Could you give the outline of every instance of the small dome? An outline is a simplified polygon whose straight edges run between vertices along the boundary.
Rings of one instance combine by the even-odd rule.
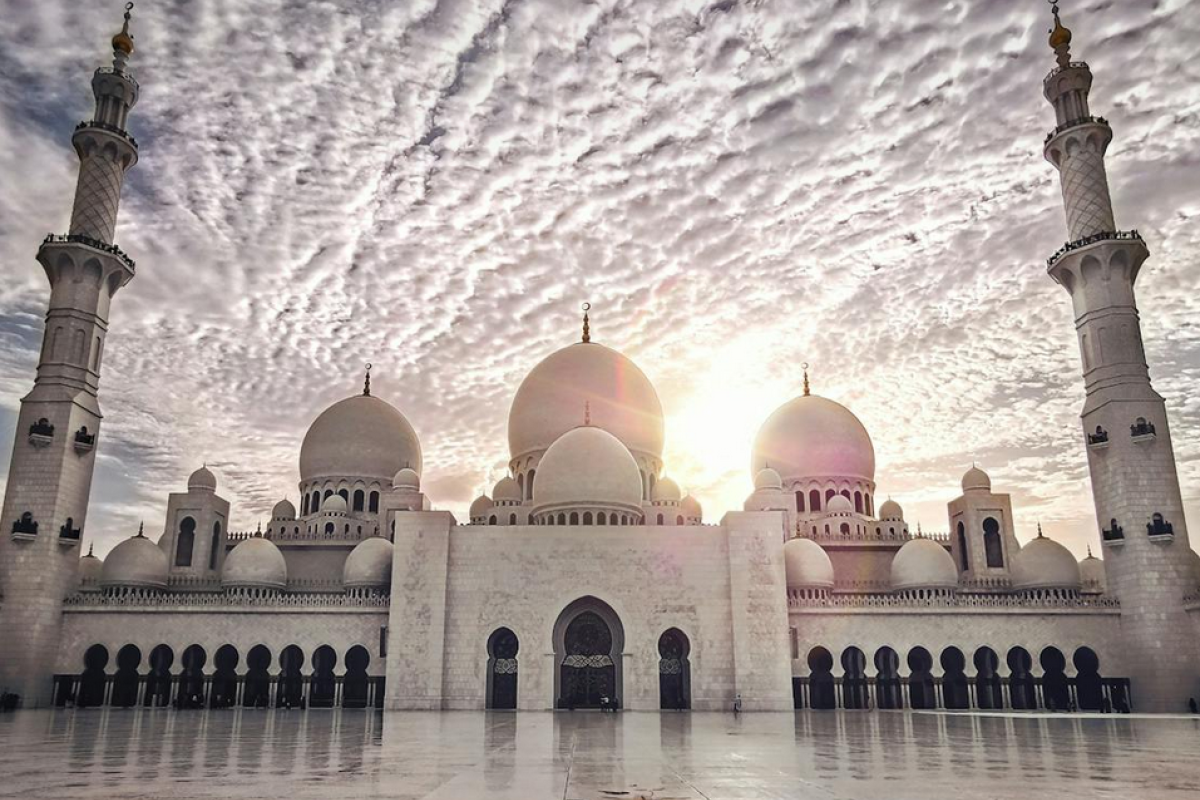
[[[891,585],[893,590],[900,591],[923,589],[939,589],[956,588],[958,584],[958,573],[951,555],[944,547],[929,539],[918,538],[911,540],[901,547],[893,558],[891,569]]]
[[[422,463],[421,447],[415,430],[400,411],[382,399],[369,395],[356,395],[337,402],[320,414],[309,427],[302,444],[300,456],[301,484],[326,479],[351,478],[385,481],[402,469],[411,466],[419,475]]]
[[[189,476],[187,485],[189,491],[200,491],[215,492],[217,487],[217,481],[215,476],[205,465],[198,469]]]
[[[973,466],[963,476],[961,484],[964,492],[975,490],[990,491],[992,483],[989,476],[982,470],[977,467]]]
[[[841,494],[837,494],[828,500],[826,507],[827,513],[834,514],[853,513],[854,509],[850,500]]]
[[[601,428],[583,425],[564,434],[547,449],[539,464],[535,485],[534,504],[539,509],[587,505],[615,506],[641,513],[642,492],[641,473],[628,448],[616,436]]]
[[[1011,559],[1011,574],[1013,587],[1018,590],[1053,589],[1080,590],[1081,581],[1079,565],[1070,551],[1061,544],[1043,536],[1039,536],[1021,548]]]
[[[88,554],[82,557],[79,562],[79,569],[78,574],[80,586],[85,590],[95,590],[99,588],[103,566],[103,561],[92,554],[90,548]]]
[[[345,499],[340,495],[335,493],[326,498],[321,506],[321,513],[348,513],[348,506]]]
[[[271,540],[259,536],[255,536],[244,540],[235,546],[225,560],[222,576],[222,585],[232,588],[244,587],[257,588],[284,589],[287,583],[287,564],[280,550]]]
[[[769,464],[786,481],[804,478],[858,478],[869,482],[874,480],[875,454],[869,434],[859,419],[841,404],[816,395],[802,395],[780,406],[761,427],[754,442],[752,468],[754,475]]]
[[[828,589],[834,586],[834,569],[828,554],[814,541],[804,538],[794,538],[785,543],[784,552],[787,586],[791,589],[816,588]]]
[[[405,467],[396,472],[392,480],[393,486],[398,489],[413,491],[420,491],[420,477],[416,471],[408,467]]]
[[[767,467],[759,471],[754,478],[754,484],[755,490],[782,490],[782,480],[778,472],[771,468]]]
[[[122,541],[108,555],[101,567],[100,582],[103,587],[166,589],[169,567],[168,558],[160,547],[142,534],[140,529],[138,535]]]
[[[674,480],[668,477],[664,477],[656,481],[652,494],[652,501],[662,503],[678,503],[681,499],[682,494],[680,488]]]
[[[394,547],[391,542],[381,537],[371,537],[360,542],[346,558],[343,571],[343,584],[346,589],[363,588],[385,588],[390,586]]]
[[[879,519],[886,520],[903,521],[903,511],[901,506],[893,500],[888,499],[879,507]]]
[[[293,520],[296,518],[296,508],[288,499],[284,499],[275,504],[272,511],[272,519]]]
[[[469,517],[474,520],[486,516],[494,507],[494,503],[487,495],[479,495],[471,504],[469,511]]]
[[[698,500],[690,494],[683,497],[680,503],[680,510],[686,518],[694,519],[698,520],[702,519],[702,507]]]
[[[1089,593],[1103,593],[1107,590],[1106,581],[1106,575],[1103,561],[1093,556],[1089,552],[1088,556],[1079,562],[1078,566],[1082,591]]]
[[[520,485],[510,476],[505,475],[494,486],[492,495],[494,502],[520,502],[522,498]]]

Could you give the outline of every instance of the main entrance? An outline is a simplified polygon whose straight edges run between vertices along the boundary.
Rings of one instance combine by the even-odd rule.
[[[620,660],[623,643],[623,632],[618,618],[609,606],[594,598],[581,598],[564,610],[555,629],[555,651],[559,666],[556,709],[619,708],[621,703],[621,683]]]

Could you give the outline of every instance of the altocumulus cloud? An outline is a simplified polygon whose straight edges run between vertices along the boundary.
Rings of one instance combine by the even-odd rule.
[[[1065,237],[1056,176],[1039,151],[1052,117],[1039,81],[1052,64],[1044,3],[927,0],[814,2],[497,0],[393,3],[215,1],[152,3],[136,10],[134,67],[144,90],[131,124],[143,156],[127,185],[117,240],[139,261],[139,277],[116,298],[102,390],[106,421],[88,528],[102,552],[137,526],[161,527],[166,495],[206,460],[234,505],[234,528],[249,528],[295,486],[298,445],[309,422],[327,404],[358,390],[363,362],[375,363],[374,392],[397,404],[420,431],[427,458],[425,486],[437,504],[459,513],[504,470],[506,413],[519,379],[542,356],[578,338],[578,304],[593,303],[594,337],[631,355],[657,384],[668,415],[668,471],[700,497],[710,519],[737,505],[749,489],[749,443],[766,413],[800,390],[800,363],[811,363],[815,391],[849,405],[874,434],[880,491],[903,502],[910,520],[939,530],[962,471],[976,460],[1015,498],[1022,539],[1037,519],[1079,553],[1096,535],[1077,418],[1083,396],[1068,298],[1045,274],[1044,259]],[[1200,225],[1200,68],[1192,55],[1200,33],[1200,2],[1068,4],[1076,52],[1096,71],[1093,107],[1114,124],[1109,166],[1119,225],[1141,229],[1154,253],[1140,280],[1139,299],[1156,387],[1167,396],[1190,518],[1200,513],[1200,400],[1186,390],[1200,379]],[[0,259],[0,411],[6,444],[37,358],[46,286],[33,256],[41,233],[66,227],[76,162],[67,142],[74,121],[90,116],[88,81],[120,16],[119,3],[7,0],[0,15]]]

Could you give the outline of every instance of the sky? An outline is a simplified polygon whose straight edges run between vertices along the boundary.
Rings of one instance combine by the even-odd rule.
[[[750,444],[770,411],[802,390],[800,363],[809,362],[813,391],[849,406],[873,435],[878,494],[901,502],[910,525],[943,532],[963,472],[976,462],[1013,501],[1019,540],[1042,528],[1081,556],[1099,543],[1079,422],[1083,388],[1069,296],[1046,275],[1045,260],[1066,238],[1056,171],[1041,156],[1042,139],[1055,122],[1040,81],[1055,62],[1045,40],[1052,18],[1041,0],[705,0],[376,0],[164,0],[135,7],[133,70],[143,89],[128,126],[142,152],[126,183],[116,242],[137,261],[137,277],[114,298],[101,387],[104,420],[85,536],[101,555],[139,527],[161,532],[167,497],[204,461],[217,475],[236,530],[253,529],[281,496],[297,500],[299,442],[321,409],[360,390],[364,363],[373,362],[373,393],[399,407],[421,435],[425,493],[464,522],[469,501],[505,474],[507,413],[520,379],[544,356],[579,339],[580,304],[591,302],[592,338],[629,355],[657,386],[666,414],[666,472],[703,502],[707,522],[739,507],[751,489]],[[1153,253],[1139,275],[1138,296],[1152,378],[1166,400],[1188,518],[1200,513],[1200,348],[1200,61],[1200,1],[1063,0],[1063,21],[1074,30],[1073,53],[1095,71],[1091,108],[1115,129],[1107,163],[1119,228],[1138,228]],[[91,118],[90,71],[110,61],[121,2],[0,0],[0,470],[6,470],[19,400],[31,387],[49,288],[34,255],[44,233],[66,231],[78,164],[68,142],[76,121]]]

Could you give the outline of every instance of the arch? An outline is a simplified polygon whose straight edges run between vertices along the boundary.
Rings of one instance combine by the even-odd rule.
[[[1010,704],[1013,709],[1022,710],[1031,710],[1037,708],[1034,680],[1031,673],[1032,663],[1032,656],[1022,647],[1012,647],[1005,658],[1010,671],[1009,683],[1010,693]]]
[[[1096,711],[1106,710],[1103,681],[1099,672],[1099,659],[1094,650],[1086,646],[1081,646],[1075,650],[1072,660],[1077,672],[1076,683],[1076,692],[1079,710]]]
[[[498,524],[498,516],[495,514],[491,514],[488,520],[488,524],[493,526]]]
[[[931,672],[933,661],[931,654],[924,647],[918,646],[909,651],[907,658],[910,674],[908,681],[909,687],[909,704],[912,709],[932,709],[937,707],[934,679]]]
[[[335,527],[333,522],[327,522],[324,527],[324,532],[325,538],[333,538],[335,531]]]
[[[329,488],[326,488],[322,496],[322,502],[327,499],[333,494],[333,490]]]
[[[180,523],[176,544],[175,567],[188,567],[192,566],[196,522],[193,517],[187,516]]]
[[[229,644],[224,644],[215,652],[214,663],[215,670],[211,678],[209,696],[211,708],[228,708],[236,704],[238,691],[238,678],[236,670],[240,660],[240,655],[236,648]]]
[[[868,683],[865,670],[866,664],[865,655],[861,649],[852,646],[844,650],[841,657],[841,661],[843,669],[843,707],[847,709],[865,709],[869,707],[868,688]]]
[[[981,709],[1000,709],[1004,707],[1001,679],[998,674],[999,658],[995,651],[985,646],[977,649],[973,657],[976,674],[975,684],[976,688],[976,704]]]
[[[593,514],[589,511],[585,511],[582,516],[582,525],[589,526],[593,525]]]
[[[304,493],[301,500],[301,516],[307,516],[309,512],[309,495],[306,493]]]
[[[608,523],[607,517],[605,512],[602,511],[597,513],[597,525],[607,525]]]
[[[959,521],[956,527],[956,534],[960,563],[960,570],[964,572],[970,569],[965,530],[965,526],[963,522]]]
[[[247,707],[266,708],[270,701],[270,677],[268,671],[272,658],[270,650],[264,644],[257,644],[250,649],[246,657],[247,669],[243,693],[242,704]]]
[[[795,493],[796,505],[798,513],[805,513],[805,494],[803,490],[797,490]]]
[[[336,680],[334,671],[337,661],[336,651],[328,645],[322,645],[314,651],[312,659],[313,670],[309,705],[314,708],[328,708],[334,705],[336,690]]]
[[[944,649],[940,656],[940,662],[943,670],[942,687],[943,706],[948,709],[966,709],[970,708],[969,684],[964,670],[965,666],[965,656],[959,648],[951,646]]]
[[[80,686],[76,701],[77,707],[86,707],[103,705],[105,698],[107,683],[105,670],[110,658],[108,649],[100,644],[94,644],[86,650],[83,658],[84,670],[81,676]]]
[[[809,509],[814,512],[820,511],[822,506],[821,499],[821,495],[819,489],[813,489],[809,491]]]
[[[205,680],[203,670],[207,660],[207,654],[203,647],[197,644],[192,644],[184,650],[181,660],[182,668],[179,684],[179,692],[176,700],[178,708],[202,708],[205,703]]]
[[[570,513],[569,520],[569,524],[573,526],[579,525],[579,521],[580,521],[578,512],[574,511]]]
[[[1048,710],[1071,710],[1071,703],[1068,679],[1065,674],[1066,660],[1062,652],[1056,647],[1048,646],[1042,650],[1039,656],[1039,662],[1043,672],[1042,682],[1043,704]]]
[[[361,489],[356,489],[353,494],[352,499],[352,512],[363,512],[365,507],[365,492]]]
[[[377,514],[379,510],[380,491],[373,490],[369,493],[368,500],[368,513]]]
[[[665,518],[664,514],[660,513],[657,516],[657,524],[661,526],[665,524]]]
[[[622,693],[622,654],[624,647],[624,629],[617,614],[606,602],[587,595],[571,603],[560,614],[552,632],[556,665],[555,708],[620,708]]]
[[[304,681],[301,671],[304,661],[304,654],[299,646],[292,644],[284,648],[280,656],[280,673],[276,704],[282,708],[303,707],[305,703],[304,690]]]
[[[844,522],[839,525],[839,531],[843,536],[847,536],[851,533],[851,529],[849,523]]]
[[[810,692],[810,708],[815,709],[825,710],[837,708],[836,698],[835,681],[832,672],[834,660],[830,651],[822,646],[816,646],[811,649],[807,656],[807,662],[810,672],[809,682]]]
[[[873,518],[875,513],[874,509],[872,496],[868,493],[864,493],[864,497],[866,508],[866,515]]]
[[[486,708],[497,710],[513,710],[517,708],[519,639],[513,631],[506,627],[499,627],[488,637],[487,645]]]
[[[677,515],[676,520],[676,525],[683,526],[685,523],[684,517],[681,515]]]
[[[174,653],[171,647],[165,644],[159,644],[151,650],[149,658],[150,671],[147,677],[147,689],[144,701],[146,706],[160,707],[168,705],[171,699],[171,676],[170,669],[174,661]]]
[[[510,514],[509,519],[509,525],[516,525],[518,520],[517,521],[517,516],[515,512]]]
[[[987,568],[1004,568],[1003,548],[1000,533],[1000,523],[992,517],[988,517],[983,521],[984,541],[984,546]]]
[[[370,655],[367,649],[361,645],[354,645],[347,652],[345,658],[346,671],[343,681],[343,689],[342,706],[348,708],[364,708],[368,707],[369,687],[369,680],[367,672],[370,662]]]
[[[210,547],[209,562],[209,570],[216,570],[218,566],[222,528],[220,522],[216,521],[213,525]]]
[[[529,500],[533,499],[533,492],[536,470],[530,468],[528,475],[528,480],[525,487],[526,493],[525,499]]]
[[[315,514],[319,512],[321,503],[321,496],[319,491],[314,491],[312,494],[312,501],[310,505],[310,513]]]
[[[348,507],[351,501],[349,491],[347,488],[342,488],[337,491],[337,493],[347,504]]]
[[[525,477],[524,473],[517,474],[517,480],[519,492],[519,496],[523,498],[525,497]]]
[[[690,709],[690,642],[685,634],[677,628],[672,627],[663,632],[658,640],[659,669],[660,709],[667,710],[683,710]]]
[[[860,514],[864,512],[863,496],[861,491],[855,490],[853,497],[855,512]]]
[[[113,686],[111,698],[111,705],[121,707],[131,707],[137,704],[140,682],[138,671],[142,658],[141,650],[135,645],[127,644],[118,651],[116,660],[117,670],[113,678]]]
[[[567,523],[566,519],[567,519],[565,514],[560,512],[557,516],[557,525],[566,525]]]
[[[877,674],[876,706],[881,709],[903,709],[903,693],[901,689],[902,682],[899,673],[899,657],[897,652],[889,646],[884,646],[877,650],[874,657],[874,663]]]
[[[824,498],[826,505],[837,494],[836,490],[832,488],[828,488],[825,492]]]

